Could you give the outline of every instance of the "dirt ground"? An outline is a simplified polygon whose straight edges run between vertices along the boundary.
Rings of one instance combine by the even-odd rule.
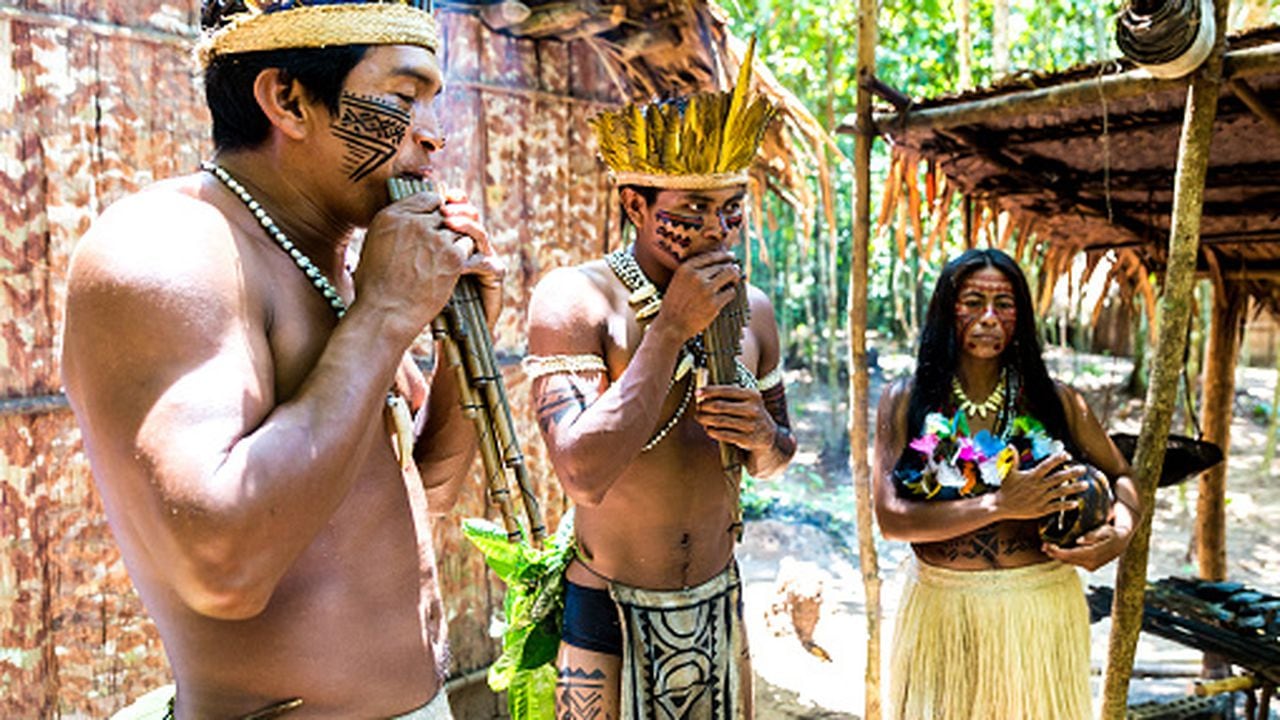
[[[761,718],[860,718],[864,709],[867,626],[849,472],[840,461],[823,463],[818,449],[833,412],[843,419],[844,405],[836,407],[800,373],[788,378],[792,412],[802,449],[784,479],[756,487],[759,495],[815,510],[809,521],[789,515],[750,522],[738,554],[746,584],[744,602],[755,672],[757,715]],[[1257,404],[1270,404],[1277,377],[1274,370],[1240,368],[1237,377],[1237,408],[1232,428],[1227,495],[1229,578],[1276,593],[1280,588],[1280,485],[1270,481],[1280,470],[1280,462],[1262,468],[1266,428],[1252,413]],[[1138,432],[1142,400],[1123,397],[1120,389],[1131,371],[1130,361],[1051,350],[1047,356],[1051,373],[1081,390],[1109,431]],[[1158,492],[1148,577],[1195,574],[1195,561],[1191,554],[1197,488],[1194,481]],[[1139,644],[1131,701],[1185,694],[1190,679],[1199,671],[1199,652],[1144,633]],[[908,545],[876,540],[882,587],[882,659],[886,659],[901,582],[898,568],[910,552]],[[872,374],[872,414],[884,383],[911,369],[910,357],[882,353],[879,373]],[[1106,655],[1109,620],[1092,625],[1095,697]],[[1114,564],[1082,577],[1087,585],[1114,585]],[[1179,417],[1173,429],[1192,435]],[[833,538],[832,527],[845,538],[843,542]]]

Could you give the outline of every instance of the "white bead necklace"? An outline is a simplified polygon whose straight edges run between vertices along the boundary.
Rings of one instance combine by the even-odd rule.
[[[662,294],[643,271],[633,255],[631,248],[627,247],[611,252],[605,256],[606,263],[630,292],[629,301],[639,323],[644,327],[655,317],[661,308]],[[652,450],[674,429],[684,414],[693,398],[696,383],[691,378],[685,388],[681,401],[671,417],[654,434],[641,449],[642,453]],[[675,372],[668,386],[668,391],[693,368],[693,357],[687,346],[682,347]]]
[[[222,167],[210,161],[201,163],[202,169],[212,174],[244,203],[273,241],[284,250],[329,304],[337,317],[341,319],[347,311],[347,305],[332,283],[316,265],[288,237],[261,205],[240,182]],[[387,393],[386,404],[392,415],[396,432],[393,445],[403,470],[408,470],[413,464],[412,452],[414,442],[413,421],[407,401],[396,392],[392,391]]]
[[[241,183],[220,166],[212,162],[207,161],[201,164],[201,168],[212,174],[231,190],[248,208],[274,242],[287,253],[329,304],[339,319],[347,312],[347,306],[334,286],[319,268],[292,242],[260,204]]]

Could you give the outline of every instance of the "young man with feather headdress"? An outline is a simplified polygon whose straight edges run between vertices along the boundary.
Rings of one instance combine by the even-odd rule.
[[[726,470],[721,445],[742,456],[745,470],[758,477],[781,473],[796,451],[787,416],[777,326],[766,294],[746,284],[730,250],[742,237],[750,166],[773,108],[750,93],[752,52],[748,50],[734,90],[628,107],[596,117],[594,125],[602,156],[613,174],[626,218],[635,228],[634,243],[599,260],[553,271],[540,282],[531,301],[528,371],[541,430],[559,479],[575,506],[576,557],[568,569],[556,699],[557,718],[690,718],[705,720],[751,717],[750,668],[741,615],[741,586],[733,556],[741,528],[738,470]],[[735,382],[700,383],[710,347],[709,329],[726,307],[745,316]]]

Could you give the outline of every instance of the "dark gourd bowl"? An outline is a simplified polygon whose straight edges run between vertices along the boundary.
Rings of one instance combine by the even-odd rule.
[[[1080,504],[1077,508],[1060,513],[1056,512],[1042,518],[1039,523],[1039,534],[1043,541],[1064,547],[1072,546],[1082,536],[1107,522],[1114,500],[1109,480],[1101,471],[1095,467],[1085,464],[1085,474],[1079,479],[1088,483],[1088,487],[1080,493],[1069,497],[1079,500]]]

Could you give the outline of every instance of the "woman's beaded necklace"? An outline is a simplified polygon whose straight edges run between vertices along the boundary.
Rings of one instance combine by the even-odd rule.
[[[1006,373],[1002,371],[996,386],[982,403],[976,403],[967,395],[957,376],[953,376],[951,384],[952,396],[959,409],[971,416],[975,415],[983,419],[990,413],[999,411],[1002,406],[1005,395],[1006,383]]]
[[[333,284],[315,264],[288,237],[262,206],[239,181],[218,164],[206,160],[200,167],[213,175],[244,203],[273,241],[289,256],[331,307],[340,320],[347,312],[347,305]],[[412,466],[413,422],[408,404],[398,393],[392,391],[387,393],[386,406],[391,412],[396,429],[395,448],[404,471]]]

